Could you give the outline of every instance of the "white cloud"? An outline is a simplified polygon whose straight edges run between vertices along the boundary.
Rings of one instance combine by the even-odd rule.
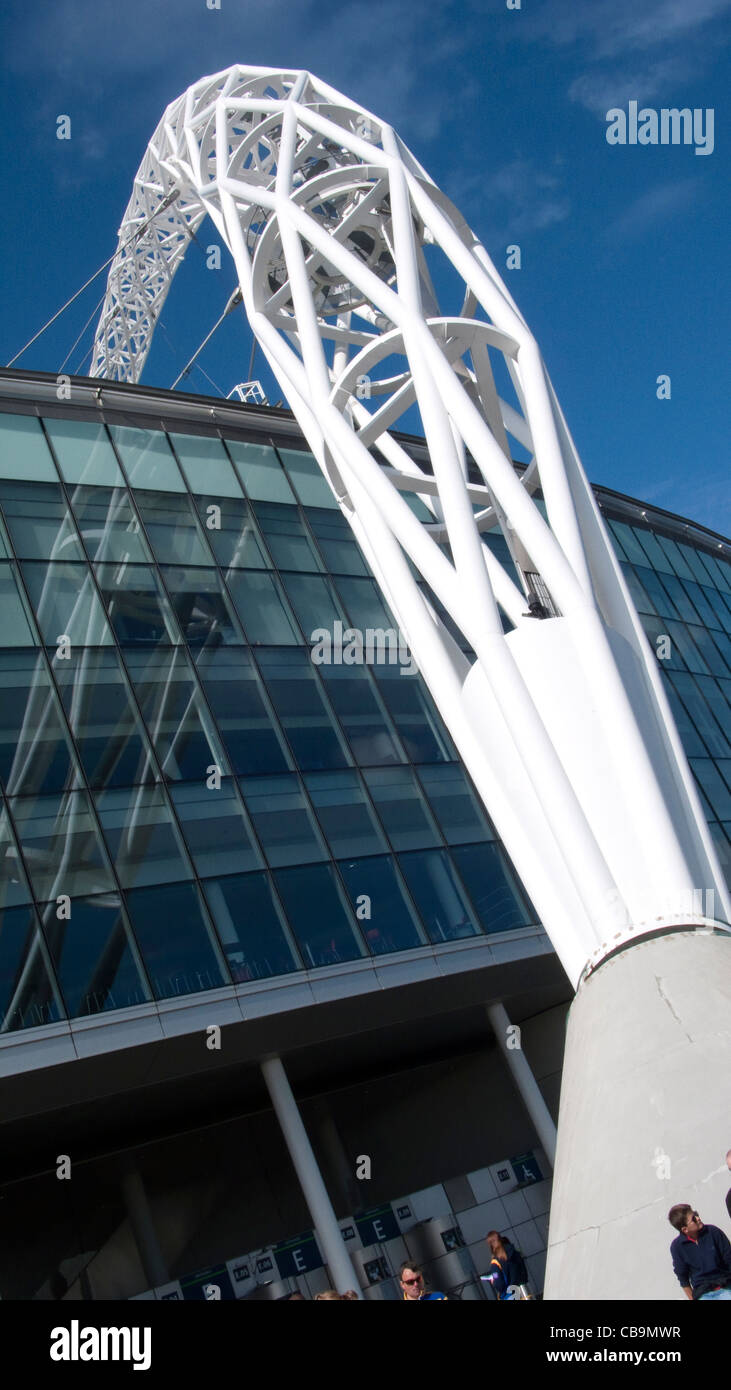
[[[660,221],[676,218],[690,205],[697,195],[698,180],[691,178],[663,183],[645,191],[630,204],[604,231],[603,239],[612,245],[639,239],[653,230]]]

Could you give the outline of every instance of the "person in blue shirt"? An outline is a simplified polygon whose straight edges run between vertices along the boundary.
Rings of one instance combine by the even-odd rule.
[[[399,1279],[403,1301],[449,1301],[444,1293],[434,1291],[426,1293],[423,1273],[419,1266],[405,1262],[401,1267]]]
[[[670,1249],[674,1271],[687,1298],[696,1301],[724,1300],[731,1301],[731,1245],[724,1232],[714,1226],[703,1223],[698,1213],[688,1204],[675,1204],[667,1215],[670,1223],[680,1234],[672,1241]]]
[[[494,1230],[489,1232],[485,1238],[492,1255],[488,1275],[498,1301],[514,1301],[514,1294],[510,1290],[527,1283],[527,1271],[522,1254],[508,1240]]]

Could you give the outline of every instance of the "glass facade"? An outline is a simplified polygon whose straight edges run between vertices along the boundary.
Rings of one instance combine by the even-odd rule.
[[[537,917],[468,779],[423,681],[394,664],[316,664],[310,653],[315,628],[395,629],[372,576],[311,455],[268,439],[245,441],[214,429],[189,433],[60,417],[0,413],[0,794],[0,1008],[7,1031],[249,981],[529,926]],[[606,515],[625,575],[650,638],[670,637],[670,655],[659,663],[714,834],[727,860],[731,809],[731,568],[712,550],[620,516]]]

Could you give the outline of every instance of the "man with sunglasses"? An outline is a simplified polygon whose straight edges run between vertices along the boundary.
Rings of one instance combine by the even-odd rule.
[[[440,1292],[426,1293],[423,1273],[419,1267],[406,1262],[401,1266],[400,1275],[400,1281],[403,1301],[448,1301],[446,1295]]]
[[[670,1246],[674,1270],[687,1298],[696,1301],[724,1300],[731,1301],[731,1243],[720,1228],[703,1223],[698,1213],[687,1204],[677,1204],[671,1208],[668,1217],[671,1224],[679,1233]]]

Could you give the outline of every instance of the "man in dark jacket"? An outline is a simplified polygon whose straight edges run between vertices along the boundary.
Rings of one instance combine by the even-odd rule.
[[[720,1228],[703,1223],[698,1213],[687,1204],[677,1204],[669,1211],[668,1220],[679,1233],[672,1242],[670,1248],[674,1271],[687,1298],[695,1301],[726,1300],[731,1301],[731,1243]]]
[[[492,1254],[492,1258],[488,1274],[498,1301],[514,1301],[513,1288],[527,1283],[527,1272],[522,1254],[516,1250],[510,1241],[494,1230],[487,1233],[486,1240]]]

